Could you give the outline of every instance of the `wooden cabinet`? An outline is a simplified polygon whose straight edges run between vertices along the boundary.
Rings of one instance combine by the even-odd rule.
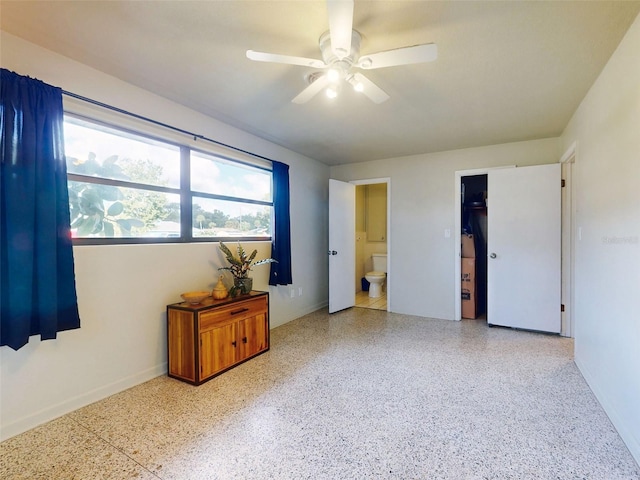
[[[254,292],[232,299],[214,300],[210,297],[198,305],[179,303],[167,306],[168,362],[168,376],[198,385],[231,368],[269,349],[269,315],[268,292]]]

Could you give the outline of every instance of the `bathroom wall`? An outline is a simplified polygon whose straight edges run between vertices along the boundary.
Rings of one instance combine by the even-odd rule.
[[[362,291],[362,284],[361,280],[367,272],[373,270],[371,257],[373,253],[387,253],[387,234],[384,235],[385,241],[372,241],[368,238],[367,223],[367,217],[370,222],[380,222],[386,225],[386,205],[387,201],[386,196],[386,184],[374,184],[373,187],[369,185],[356,185],[356,274],[355,278],[356,292]]]

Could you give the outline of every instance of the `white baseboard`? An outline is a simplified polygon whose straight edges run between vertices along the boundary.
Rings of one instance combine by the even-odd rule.
[[[620,416],[607,395],[604,391],[598,388],[598,384],[594,376],[593,377],[588,369],[577,356],[574,360],[584,378],[592,391],[603,408],[608,417],[618,432],[623,441],[638,464],[640,465],[640,438],[637,438],[632,431],[627,428],[627,423]]]
[[[36,412],[6,424],[0,424],[0,442],[41,425],[80,408],[150,380],[167,373],[167,363],[165,362],[152,368],[124,378],[107,385],[102,386]],[[296,313],[296,318],[303,316],[328,306],[326,301],[308,307]]]
[[[299,316],[303,316],[314,312],[318,310],[323,309],[328,307],[328,301],[324,301],[312,306],[310,306],[303,310],[302,314]]]
[[[152,368],[124,378],[112,383],[95,389],[46,408],[35,413],[24,417],[5,425],[0,425],[0,441],[3,441],[14,436],[34,428],[68,413],[110,396],[128,389],[162,375],[166,374],[167,370],[167,363],[166,362]]]

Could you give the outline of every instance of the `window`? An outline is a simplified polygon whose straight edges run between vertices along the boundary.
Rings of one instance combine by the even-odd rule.
[[[198,152],[191,152],[190,170],[192,198],[193,237],[269,237],[272,211],[272,185],[271,172],[266,171],[238,163],[227,161],[218,157]]]
[[[165,141],[72,116],[65,115],[65,143],[72,233],[75,243],[134,243],[227,240],[270,240],[273,205],[272,192],[272,174],[270,170]]]

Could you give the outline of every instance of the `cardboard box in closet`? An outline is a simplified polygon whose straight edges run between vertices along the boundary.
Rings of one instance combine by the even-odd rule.
[[[462,318],[471,319],[475,319],[477,315],[477,304],[476,281],[476,262],[475,258],[461,258],[461,313]]]
[[[474,235],[470,234],[462,234],[461,239],[461,254],[462,258],[476,258],[475,245],[475,240]]]
[[[475,319],[477,315],[476,268],[476,263],[475,239],[473,235],[467,234],[463,234],[461,238],[461,306],[462,318],[471,319]]]

